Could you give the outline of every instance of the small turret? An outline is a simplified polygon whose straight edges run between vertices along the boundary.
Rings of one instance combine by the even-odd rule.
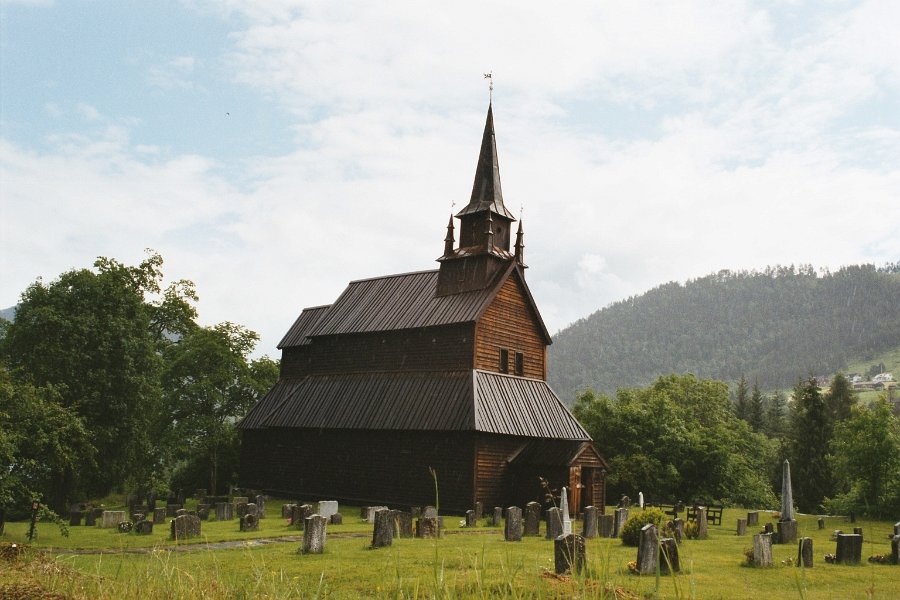
[[[521,219],[520,219],[517,230],[515,246],[515,257],[516,261],[520,266],[525,267],[524,262],[524,243],[523,239],[524,235],[522,223]]]
[[[443,257],[451,256],[453,254],[455,238],[454,240],[454,229],[453,216],[451,213],[449,220],[447,228],[447,234],[444,241],[445,243]]]

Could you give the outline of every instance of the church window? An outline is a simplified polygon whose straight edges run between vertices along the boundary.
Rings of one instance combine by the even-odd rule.
[[[502,373],[509,373],[509,350],[505,348],[501,348],[499,351],[499,371]]]
[[[524,354],[521,352],[515,352],[515,375],[519,376],[523,376],[524,372]]]

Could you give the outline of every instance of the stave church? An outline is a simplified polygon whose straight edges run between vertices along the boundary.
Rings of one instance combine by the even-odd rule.
[[[282,351],[280,379],[238,424],[242,438],[240,485],[281,496],[314,500],[331,499],[358,505],[418,506],[439,504],[442,512],[463,512],[480,502],[487,507],[546,502],[541,477],[553,488],[568,486],[570,510],[575,515],[590,505],[605,509],[605,484],[608,466],[584,429],[546,383],[546,349],[552,341],[525,279],[523,227],[503,204],[493,113],[489,105],[470,201],[448,223],[438,268],[352,281],[332,304],[304,308],[277,347]]]

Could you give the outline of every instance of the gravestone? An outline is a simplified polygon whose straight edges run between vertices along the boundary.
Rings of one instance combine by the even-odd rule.
[[[477,518],[476,514],[477,514],[475,510],[468,510],[465,514],[465,528],[472,528],[476,527],[477,523]]]
[[[483,518],[483,503],[480,501],[476,501],[474,507],[475,520],[479,520]]]
[[[794,520],[788,521],[780,521],[777,523],[778,529],[778,543],[783,544],[788,544],[796,542],[798,537],[798,521]]]
[[[286,503],[282,505],[281,510],[282,514],[282,518],[287,518],[285,519],[291,518],[294,505],[295,507],[297,503]]]
[[[265,518],[266,506],[266,500],[264,495],[259,494],[255,496],[254,501],[255,506],[256,504],[256,515],[258,519]]]
[[[898,522],[894,524],[894,535],[896,536],[900,536],[900,522]]]
[[[328,519],[334,514],[339,512],[339,506],[337,501],[331,500],[324,501],[318,501],[318,514],[324,518]]]
[[[396,510],[392,512],[396,530],[395,532],[398,538],[413,538],[413,518],[411,512]]]
[[[437,509],[433,506],[426,506],[423,510],[422,515],[427,518],[438,518]]]
[[[696,516],[697,532],[697,539],[708,539],[708,528],[707,511],[706,507],[698,506],[695,512]]]
[[[392,545],[394,527],[393,512],[386,508],[380,508],[375,512],[374,519],[374,523],[371,547],[376,548],[388,546]]]
[[[772,533],[762,533],[753,536],[753,547],[752,551],[753,561],[753,566],[760,567],[769,567],[773,566],[772,544]]]
[[[766,534],[774,534],[774,526],[770,523],[766,523],[764,526],[764,530]]]
[[[746,519],[737,518],[737,535],[742,536],[746,535],[747,521]]]
[[[860,537],[864,542],[863,529],[860,527],[855,527],[854,530],[854,534],[856,534],[860,535]]]
[[[561,511],[562,535],[567,535],[572,534],[572,523],[569,512],[569,508],[567,488],[563,486],[561,493],[561,497],[560,501],[561,507]]]
[[[491,519],[491,526],[497,527],[501,525],[503,521],[503,511],[502,507],[494,507]]]
[[[216,521],[222,521],[231,520],[233,517],[233,505],[228,502],[218,502],[215,504],[216,516]]]
[[[156,492],[152,491],[147,494],[147,501],[148,511],[152,511],[156,509],[157,496]]]
[[[148,535],[152,534],[153,528],[153,522],[145,519],[137,522],[134,526],[134,530],[135,534],[140,535]]]
[[[316,514],[308,516],[304,528],[303,543],[299,551],[302,554],[320,554],[324,552],[326,537],[326,524],[328,519]]]
[[[819,531],[820,530],[824,530],[825,528],[825,519],[823,518],[818,518],[817,522]]]
[[[380,510],[386,510],[389,508],[385,506],[369,506],[368,509],[367,519],[366,519],[369,523],[374,524],[376,516],[376,512]]]
[[[81,526],[82,515],[81,511],[76,510],[74,511],[70,511],[69,522],[69,526]]]
[[[93,510],[89,510],[85,511],[84,513],[85,523],[84,521],[85,526],[96,526],[96,517]]]
[[[166,516],[173,518],[176,516],[177,511],[183,508],[183,506],[179,504],[166,504]]]
[[[239,519],[247,514],[247,507],[250,505],[247,503],[240,503],[234,503],[235,516]]]
[[[259,507],[254,503],[249,503],[244,505],[244,515],[252,514],[254,516],[258,519],[260,518],[259,511]]]
[[[177,516],[171,521],[170,528],[170,538],[174,540],[181,540],[188,539],[200,536],[201,528],[201,523],[198,517],[190,515]]]
[[[533,501],[526,504],[524,515],[524,536],[539,536],[541,507],[539,503]]]
[[[133,521],[138,521],[142,519],[137,516],[139,515],[146,515],[150,514],[149,506],[136,504],[130,507],[130,516]]]
[[[416,522],[416,538],[436,538],[440,535],[437,517],[420,517]]]
[[[623,527],[628,518],[629,509],[626,507],[620,507],[622,508],[617,508],[614,514],[614,526],[613,537],[617,538],[621,536],[622,527]]]
[[[583,537],[571,533],[564,536],[560,536],[554,539],[554,556],[555,570],[556,574],[574,573],[580,573],[583,569],[586,561],[585,542]]]
[[[678,544],[674,538],[664,538],[660,540],[660,550],[659,561],[661,573],[667,574],[680,572],[680,562]]]
[[[145,519],[146,515],[145,513],[139,512],[134,512],[131,519],[134,522],[140,521]]]
[[[837,545],[835,555],[835,562],[841,564],[857,564],[861,562],[862,546],[862,536],[858,534],[839,534],[837,537]]]
[[[603,538],[609,538],[614,537],[614,517],[611,513],[610,515],[603,514],[598,516],[599,522],[599,536]]]
[[[167,512],[165,508],[160,507],[153,509],[152,520],[153,524],[164,524],[166,517],[166,512]]]
[[[360,519],[365,521],[368,517],[368,511],[369,507],[367,506],[364,506],[360,507]]]
[[[891,541],[891,563],[895,565],[900,564],[900,534],[895,534]]]
[[[684,520],[681,518],[676,518],[673,520],[674,534],[674,538],[678,544],[682,543],[684,539]]]
[[[102,514],[100,528],[115,528],[120,522],[124,522],[126,519],[126,515],[125,511],[103,511]]]
[[[175,517],[184,516],[188,514],[188,510],[182,508],[175,511]]]
[[[335,513],[331,515],[330,520],[331,524],[336,525],[342,525],[343,522],[341,513]]]
[[[598,515],[599,511],[597,507],[592,506],[588,506],[584,509],[582,533],[582,536],[587,539],[593,538],[598,536]]]
[[[757,511],[747,512],[747,526],[757,526],[759,523],[759,512]]]
[[[563,534],[562,512],[558,507],[553,507],[545,511],[546,519],[546,539],[550,540],[554,540]]]
[[[798,567],[811,568],[813,567],[813,540],[809,537],[804,537],[799,540],[798,546],[797,565]]]
[[[244,532],[259,531],[259,518],[254,514],[249,512],[240,517],[239,525],[239,531]]]
[[[506,511],[506,520],[504,530],[504,537],[505,541],[522,541],[523,529],[522,509],[516,506],[509,506]]]
[[[203,504],[203,508],[198,509],[197,516],[203,521],[207,521],[209,517],[210,511],[208,506],[204,505]]]
[[[296,505],[293,510],[292,519],[292,527],[297,530],[303,530],[306,519],[312,515],[313,513],[311,505],[307,504],[300,505]]]
[[[232,498],[232,503],[236,505],[249,503],[249,498],[247,497],[240,497],[236,496]]]
[[[637,557],[637,567],[638,573],[642,575],[655,574],[658,566],[658,531],[656,526],[651,523],[643,526],[640,531],[640,536]]]

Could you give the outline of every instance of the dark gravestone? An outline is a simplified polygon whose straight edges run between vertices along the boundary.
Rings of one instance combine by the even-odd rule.
[[[307,518],[304,528],[303,543],[299,551],[302,554],[320,554],[324,552],[326,533],[326,525],[327,519],[319,515],[312,515]]]
[[[420,517],[416,522],[416,538],[435,538],[440,536],[438,521],[437,517]]]
[[[747,512],[747,526],[757,526],[759,523],[759,512],[757,511]]]
[[[604,514],[599,516],[599,536],[603,538],[609,538],[613,537],[614,527],[614,515],[609,515]]]
[[[790,544],[796,542],[798,537],[798,523],[795,519],[788,521],[778,521],[778,543],[783,544]]]
[[[141,520],[137,515],[146,515],[150,514],[149,506],[145,505],[135,504],[130,507],[130,516],[132,520],[137,521]]]
[[[249,503],[243,502],[235,504],[235,514],[239,519],[248,514],[248,509]]]
[[[545,511],[546,517],[546,532],[545,537],[549,540],[554,540],[563,534],[562,517],[562,511],[556,506]]]
[[[336,525],[341,525],[343,522],[341,513],[335,513],[331,515],[330,520],[331,524]]]
[[[661,573],[675,573],[680,572],[680,562],[678,544],[674,538],[664,538],[660,540],[660,550],[659,561]]]
[[[175,517],[183,516],[188,515],[188,510],[182,508],[175,511]]]
[[[200,536],[201,524],[199,518],[191,515],[176,516],[171,522],[170,529],[170,537],[174,540],[181,540],[188,539]]]
[[[584,509],[582,533],[582,536],[587,539],[593,538],[598,536],[598,518],[599,508],[592,506],[588,506]]]
[[[297,505],[294,503],[284,503],[281,508],[281,512],[282,518],[288,519],[292,517],[293,507]]]
[[[154,524],[164,524],[166,517],[166,512],[167,512],[165,508],[160,507],[153,509],[152,520]]]
[[[523,533],[523,528],[522,509],[516,506],[509,506],[506,512],[506,520],[504,530],[504,537],[505,541],[521,541]]]
[[[197,514],[201,521],[207,521],[209,518],[210,510],[205,504],[203,508],[198,509]]]
[[[900,564],[900,534],[895,534],[891,541],[891,563],[895,565]]]
[[[813,566],[813,540],[809,537],[804,537],[799,540],[798,546],[797,567],[812,568]]]
[[[398,538],[413,538],[413,518],[411,512],[402,511],[396,510],[398,511],[392,511],[396,530],[396,534]]]
[[[614,514],[614,528],[613,537],[617,538],[621,536],[621,532],[624,525],[628,518],[629,510],[627,507],[620,507],[622,508],[617,508]]]
[[[367,506],[364,506],[360,507],[360,519],[364,520],[368,520],[369,512],[369,507]]]
[[[134,532],[138,535],[148,535],[152,534],[153,528],[153,522],[149,521],[145,519],[137,522],[134,527]]]
[[[82,515],[81,511],[70,511],[69,526],[81,526]]]
[[[768,534],[773,534],[774,532],[774,526],[770,523],[766,523],[764,526],[765,533]]]
[[[835,562],[841,564],[857,564],[861,562],[862,546],[862,536],[858,534],[839,534],[837,537],[837,545],[835,555]]]
[[[298,530],[302,530],[305,524],[305,520],[313,514],[311,505],[307,504],[294,506],[292,517],[292,526]]]
[[[393,518],[393,512],[389,509],[379,509],[375,511],[375,519],[371,547],[376,548],[390,546],[392,545],[394,527]]]
[[[256,495],[255,500],[254,498],[257,509],[256,516],[260,519],[265,518],[266,512],[265,495]]]
[[[676,541],[676,543],[682,543],[684,539],[684,520],[681,518],[675,518],[673,521],[673,528],[674,538]]]
[[[476,527],[477,519],[475,510],[467,510],[465,516],[465,528],[472,528]]]
[[[249,513],[245,513],[240,519],[239,530],[242,532],[250,532],[259,530],[259,521],[255,514]]]
[[[558,574],[573,573],[580,573],[583,569],[586,561],[585,544],[584,538],[578,535],[573,534],[569,534],[564,536],[559,536],[554,539],[554,555],[555,571]]]
[[[854,534],[860,535],[860,538],[864,540],[863,531],[864,530],[860,527],[855,527],[854,530]]]
[[[90,510],[86,511],[84,517],[85,515],[85,526],[96,526],[96,516],[94,510],[90,509]]]
[[[420,506],[411,506],[410,508],[410,512],[413,518],[414,519],[418,519],[421,515],[422,517],[422,507]]]
[[[177,517],[177,511],[183,508],[183,506],[179,504],[167,504],[166,509],[166,516],[172,518]]]
[[[655,574],[658,566],[658,554],[659,550],[658,537],[658,531],[655,525],[651,524],[646,524],[641,529],[637,557],[637,570],[640,575],[644,575]]]
[[[503,521],[503,511],[502,507],[494,507],[491,519],[491,525],[495,527],[502,525]]]
[[[900,536],[900,522],[898,522],[894,524],[894,536]]]
[[[707,511],[706,507],[701,506],[696,508],[697,539],[708,539],[708,530]]]
[[[817,522],[818,524],[818,529],[820,530],[824,530],[825,528],[825,519],[823,518],[818,518]]]
[[[539,536],[541,507],[539,503],[535,502],[530,502],[525,506],[524,517],[524,536]]]
[[[772,541],[772,533],[762,533],[753,536],[752,559],[754,567],[769,567],[773,566]]]
[[[746,535],[747,524],[747,520],[739,518],[737,521],[737,530],[736,532],[738,536],[742,536]]]
[[[475,519],[479,520],[483,518],[483,504],[480,500],[475,503],[474,509]]]

